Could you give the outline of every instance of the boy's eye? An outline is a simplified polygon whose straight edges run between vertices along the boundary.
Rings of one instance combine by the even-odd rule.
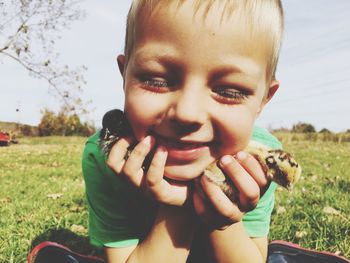
[[[216,98],[217,99],[221,102],[229,104],[232,103],[240,103],[244,101],[249,96],[248,92],[232,88],[218,88],[213,90],[214,93]]]
[[[168,86],[168,82],[164,80],[158,79],[147,79],[143,81],[143,84],[149,86],[149,87],[160,88],[167,88]]]
[[[168,89],[171,89],[172,84],[167,78],[159,77],[145,76],[143,76],[139,78],[141,84],[145,89],[156,92],[166,92],[170,90]]]

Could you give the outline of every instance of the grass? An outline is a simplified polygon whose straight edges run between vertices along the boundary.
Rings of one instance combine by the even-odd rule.
[[[99,253],[88,244],[87,229],[87,211],[84,196],[84,188],[80,166],[80,160],[85,139],[80,137],[56,137],[38,138],[20,138],[20,144],[0,148],[0,254],[0,262],[17,263],[25,262],[28,253],[33,246],[45,240],[55,241],[66,245],[76,251],[83,253]],[[284,145],[285,149],[293,153],[303,166],[303,177],[291,193],[281,189],[276,191],[276,203],[272,218],[270,239],[281,239],[294,242],[306,247],[338,253],[350,258],[350,170],[350,143],[346,142],[338,143],[323,141],[310,141],[291,139],[288,135],[278,134]]]
[[[50,138],[26,138],[20,140],[20,144],[0,148],[0,182],[1,186],[0,199],[0,262],[25,262],[28,253],[33,246],[47,239],[65,244],[81,252],[91,251],[87,238],[87,214],[84,196],[84,189],[80,166],[80,160],[85,138],[73,137],[66,138],[58,137]]]
[[[295,189],[290,193],[281,189],[277,190],[275,208],[272,217],[272,221],[270,239],[281,239],[291,241],[299,244],[302,246],[319,250],[324,250],[344,255],[350,259],[350,157],[350,142],[339,143],[316,141],[292,141],[286,136],[279,136],[286,150],[293,153],[299,161],[303,168],[303,172],[301,180],[297,183]]]

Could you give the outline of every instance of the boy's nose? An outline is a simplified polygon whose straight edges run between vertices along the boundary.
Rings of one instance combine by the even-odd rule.
[[[201,92],[197,92],[188,90],[190,91],[179,91],[179,95],[174,98],[173,106],[171,110],[173,111],[172,116],[175,121],[182,125],[191,125],[189,126],[198,125],[202,125],[206,122],[207,118],[207,113],[205,105],[205,99]]]

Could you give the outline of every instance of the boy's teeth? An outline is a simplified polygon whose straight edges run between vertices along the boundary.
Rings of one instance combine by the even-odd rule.
[[[183,144],[179,143],[181,144],[176,144],[172,145],[176,148],[183,149],[190,149],[195,148],[201,146],[198,144]]]
[[[178,145],[175,147],[182,149],[186,149],[193,148],[193,145]]]

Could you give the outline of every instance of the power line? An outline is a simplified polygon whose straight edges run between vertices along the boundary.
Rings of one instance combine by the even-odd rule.
[[[292,66],[298,64],[307,62],[311,60],[316,56],[321,57],[337,52],[338,52],[343,49],[347,51],[350,45],[350,38],[347,38],[336,44],[329,44],[328,43],[326,47],[321,47],[315,48],[310,52],[308,51],[305,56],[305,54],[300,53],[298,58],[298,56],[294,57],[293,63],[289,64]]]
[[[292,52],[299,49],[300,46],[304,46],[309,44],[311,42],[318,39],[324,39],[327,37],[328,40],[329,38],[329,36],[347,36],[347,34],[340,34],[349,32],[349,28],[350,26],[348,22],[347,22],[337,27],[329,27],[329,30],[325,32],[324,31],[320,34],[313,36],[310,38],[303,38],[303,40],[298,42],[294,45],[290,47],[283,49],[283,46],[281,52],[283,53]]]
[[[350,112],[350,108],[345,108],[341,109],[334,110],[320,111],[315,111],[311,112],[305,111],[297,113],[295,112],[282,112],[280,111],[276,114],[265,114],[264,117],[267,118],[286,117],[291,116],[295,116],[299,115],[305,117],[303,116],[321,115],[327,115],[331,114],[338,113],[338,115],[333,116],[334,119],[338,118],[341,116],[340,112],[347,117],[348,117]],[[273,113],[275,113],[277,112],[275,110]]]
[[[345,86],[338,88],[317,90],[314,92],[304,93],[303,95],[295,97],[290,97],[286,99],[281,99],[275,102],[279,104],[283,103],[283,104],[299,100],[306,99],[306,98],[309,99],[311,95],[312,96],[316,96],[329,94],[335,92],[343,91],[344,90],[349,88]],[[304,90],[307,89],[311,90],[311,89],[320,87],[324,87],[326,86],[328,87],[332,85],[350,81],[350,78],[345,78],[347,79],[344,79],[336,81],[332,81],[324,83],[321,85],[306,86]]]

